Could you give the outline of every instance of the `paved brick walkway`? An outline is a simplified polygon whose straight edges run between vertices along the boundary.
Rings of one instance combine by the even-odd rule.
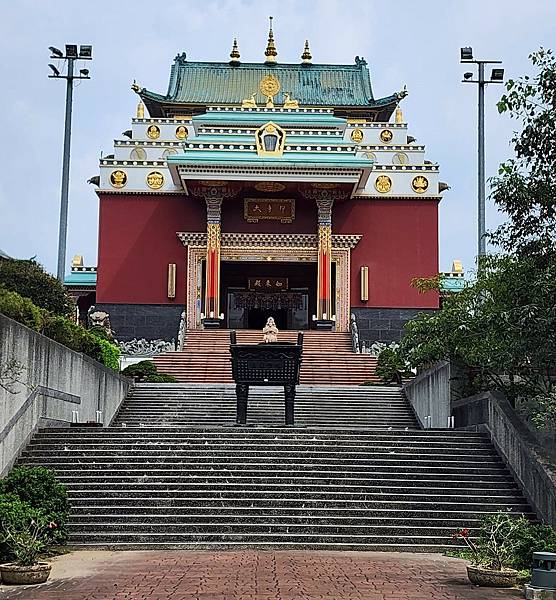
[[[245,551],[223,552],[167,551],[161,552],[78,552],[55,559],[50,583],[32,588],[0,587],[0,599],[37,600],[346,600],[487,600],[524,597],[519,590],[476,588],[467,583],[464,561],[433,555],[382,553],[295,551]]]

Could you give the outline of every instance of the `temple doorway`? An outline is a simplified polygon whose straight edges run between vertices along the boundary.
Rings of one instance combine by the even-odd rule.
[[[301,262],[265,261],[249,262],[224,260],[221,264],[221,283],[222,305],[226,327],[233,329],[250,329],[261,330],[269,317],[273,317],[279,330],[301,330],[310,329],[316,301],[317,265],[314,261]]]

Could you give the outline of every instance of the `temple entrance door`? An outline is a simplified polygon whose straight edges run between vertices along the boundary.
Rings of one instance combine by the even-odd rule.
[[[305,262],[265,261],[252,262],[242,261],[223,261],[221,265],[221,290],[224,301],[222,306],[226,327],[233,329],[252,329],[261,330],[269,317],[273,317],[279,330],[298,330],[309,329],[311,324],[311,309],[316,302],[316,285],[317,267],[316,262],[309,261]]]
[[[269,317],[273,317],[276,324],[279,330],[284,330],[288,329],[288,320],[287,309],[266,309],[254,308],[249,310],[248,309],[247,320],[247,328],[250,329],[262,330]]]

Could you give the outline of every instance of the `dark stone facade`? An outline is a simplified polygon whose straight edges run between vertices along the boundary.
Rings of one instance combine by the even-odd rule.
[[[115,334],[115,338],[120,341],[128,341],[136,338],[150,340],[161,339],[166,341],[177,340],[181,314],[184,309],[183,305],[130,304],[114,304],[110,303],[102,304],[96,304],[96,309],[109,313],[111,326]]]
[[[352,307],[350,312],[355,315],[359,333],[360,342],[372,343],[378,341],[389,343],[393,341],[399,341],[403,333],[403,329],[406,322],[420,313],[431,313],[436,309],[416,308],[374,308]]]

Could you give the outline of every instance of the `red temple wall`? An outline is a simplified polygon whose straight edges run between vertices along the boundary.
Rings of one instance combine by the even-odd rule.
[[[204,203],[183,195],[102,194],[100,200],[99,223],[99,242],[97,288],[97,303],[185,304],[186,249],[176,235],[176,231],[206,231],[206,209]],[[172,300],[167,299],[167,263],[175,263],[177,267],[176,280],[176,298]]]
[[[180,304],[185,303],[186,250],[176,235],[177,231],[205,232],[206,228],[206,207],[201,199],[180,195],[101,194],[100,204],[97,303]],[[375,200],[359,199],[336,204],[333,210],[333,232],[364,235],[352,252],[351,271],[351,306],[433,308],[438,307],[438,297],[435,293],[421,294],[409,285],[413,277],[434,276],[438,271],[438,236],[437,205],[436,201],[410,200]],[[316,233],[317,225],[316,205],[304,199],[296,199],[296,218],[291,224],[262,220],[255,224],[246,222],[243,216],[243,199],[224,200],[222,215],[222,232]],[[167,263],[177,264],[176,299],[167,299]],[[360,302],[360,268],[363,264],[369,266],[369,302]]]
[[[362,238],[352,251],[351,258],[351,307],[438,308],[438,294],[433,292],[422,294],[410,285],[412,278],[433,276],[438,273],[438,205],[436,201],[411,200],[380,200],[355,199],[333,206],[333,233],[363,234]],[[360,301],[360,266],[369,266],[369,302]]]

